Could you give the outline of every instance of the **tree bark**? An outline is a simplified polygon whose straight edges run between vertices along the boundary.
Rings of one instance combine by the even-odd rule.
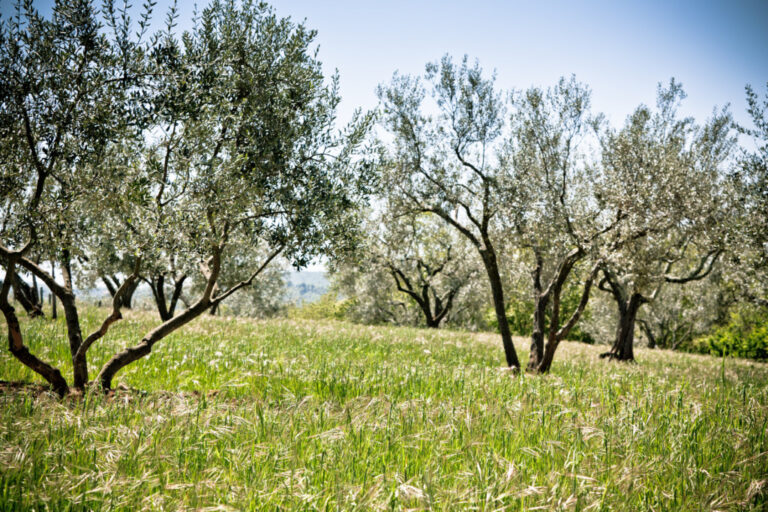
[[[84,389],[88,382],[88,371],[86,358],[77,358],[76,356],[83,340],[75,298],[73,291],[72,281],[71,264],[68,250],[62,251],[62,273],[65,285],[59,297],[61,301],[67,327],[67,331],[73,365],[73,386],[77,389]]]
[[[168,305],[167,312],[170,318],[175,314],[175,310],[180,299],[183,290],[183,286],[187,276],[183,275],[174,281],[174,289],[169,306]]]
[[[536,263],[532,273],[534,296],[534,310],[533,329],[531,339],[531,345],[527,367],[527,371],[534,371],[539,367],[544,356],[544,336],[546,321],[546,311],[548,304],[548,295],[544,294],[542,289],[541,276],[543,264],[542,256],[538,250],[534,250]]]
[[[164,282],[165,278],[163,274],[151,277],[149,283],[154,296],[159,315],[162,321],[168,321],[172,316],[168,311],[164,289]]]
[[[657,343],[656,338],[651,327],[647,321],[639,320],[640,325],[648,341],[648,345],[647,345],[649,349],[653,349],[657,347]]]
[[[8,296],[10,288],[10,280],[6,279],[0,292],[0,307],[6,320],[10,352],[22,363],[43,377],[52,387],[57,394],[62,397],[69,393],[69,388],[59,369],[52,366],[42,361],[30,352],[24,344],[19,322],[14,309],[8,302]],[[6,275],[15,273],[14,264],[12,263],[6,267],[7,271]]]
[[[84,389],[88,382],[88,375],[87,360],[84,358],[75,358],[82,343],[82,336],[78,313],[74,295],[69,293],[60,297],[67,327],[67,331],[71,355],[73,363],[73,386],[77,389]]]
[[[616,335],[611,351],[601,354],[600,358],[608,358],[621,361],[634,361],[634,356],[633,351],[635,326],[637,313],[640,307],[645,301],[644,297],[638,293],[634,293],[626,300],[621,300],[617,301],[619,312],[619,320],[617,328]]]
[[[110,295],[110,296],[114,297],[116,293],[116,284],[114,283],[113,282],[109,276],[102,276],[101,279],[102,281],[105,285]]]
[[[503,290],[495,252],[487,241],[484,249],[480,251],[482,258],[490,283],[494,307],[505,354],[506,362],[508,367],[516,370],[520,370],[520,364],[512,339],[506,314]]]
[[[121,307],[128,309],[132,309],[132,300],[136,290],[141,282],[137,280],[131,282],[130,286],[127,289],[121,301]]]
[[[51,318],[55,320],[58,318],[57,311],[57,301],[56,294],[51,290],[50,298],[51,302]],[[55,268],[54,263],[55,262],[51,261],[51,277],[55,279]]]

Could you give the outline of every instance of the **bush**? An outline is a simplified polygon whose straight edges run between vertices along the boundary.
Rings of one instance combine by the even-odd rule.
[[[328,292],[321,296],[318,300],[289,309],[287,316],[292,318],[313,319],[326,319],[345,320],[349,309],[353,304],[353,299],[347,299],[339,300],[336,292]]]
[[[690,346],[685,348],[695,352],[704,353],[720,356],[739,357],[763,361],[768,361],[768,309],[742,309],[732,313],[729,323],[718,328],[707,336],[699,338],[693,341]]]

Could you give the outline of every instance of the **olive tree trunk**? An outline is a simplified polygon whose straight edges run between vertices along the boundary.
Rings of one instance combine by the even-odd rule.
[[[516,370],[520,370],[520,363],[513,343],[508,321],[507,321],[503,289],[495,251],[486,239],[485,248],[480,251],[481,256],[488,276],[491,289],[494,308],[504,349],[507,366],[512,369]]]
[[[44,362],[30,352],[24,344],[20,325],[14,309],[10,304],[8,300],[11,284],[10,279],[5,279],[0,290],[0,308],[6,321],[10,353],[23,364],[44,378],[51,386],[54,391],[61,396],[65,396],[69,391],[69,387],[60,370]],[[6,267],[6,275],[15,275],[15,261],[10,260]]]
[[[638,293],[634,293],[628,299],[616,298],[619,312],[619,319],[616,332],[616,336],[610,351],[601,354],[600,358],[608,358],[621,361],[634,361],[634,355],[633,350],[635,326],[638,312],[640,307],[645,301],[644,297]]]

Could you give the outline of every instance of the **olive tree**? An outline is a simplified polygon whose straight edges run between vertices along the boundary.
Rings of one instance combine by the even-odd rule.
[[[504,141],[506,100],[494,86],[494,79],[485,77],[479,65],[469,66],[466,57],[458,66],[447,56],[439,63],[428,64],[424,78],[395,74],[390,84],[379,86],[378,93],[382,106],[382,123],[394,141],[389,145],[382,185],[392,191],[401,210],[413,213],[432,213],[463,235],[478,252],[487,276],[507,363],[510,368],[519,369],[520,364],[506,319],[504,293],[499,264],[499,248],[506,239],[499,212],[509,208],[517,209],[506,200],[505,188],[511,170],[496,157]]]
[[[9,212],[0,250],[7,274],[19,265],[42,280],[60,298],[66,316],[77,389],[88,383],[86,353],[121,317],[122,294],[139,278],[144,262],[151,266],[173,254],[178,268],[203,275],[205,286],[184,310],[154,327],[137,343],[115,354],[99,371],[97,385],[109,390],[116,372],[151,352],[157,342],[252,282],[281,253],[299,267],[317,254],[341,249],[353,239],[354,214],[365,191],[365,165],[356,161],[369,119],[359,115],[343,133],[336,132],[337,79],[327,83],[311,46],[315,32],[276,16],[265,4],[214,2],[204,10],[192,30],[179,39],[173,34],[174,15],[148,45],[128,42],[128,16],[116,16],[108,3],[104,11],[116,37],[106,38],[89,2],[57,3],[52,20],[45,20],[29,9],[26,24],[7,25],[3,33],[2,76],[14,85],[13,95],[3,88],[3,152],[15,158],[3,174],[5,211]],[[119,259],[134,258],[134,267],[117,292],[110,313],[97,331],[82,339],[74,294],[72,264],[87,257],[92,245],[108,238],[114,241]],[[18,321],[7,299],[9,285],[4,282],[0,303],[9,327],[12,354],[48,380],[59,394],[69,389],[59,370],[31,355],[24,346]],[[231,246],[253,248],[265,256],[237,283],[218,285]],[[56,255],[61,264],[63,285],[25,255],[32,249]]]
[[[616,244],[605,244],[605,238],[615,230],[622,219],[621,215],[610,216],[594,197],[596,185],[604,180],[600,169],[589,160],[592,126],[595,120],[590,114],[590,90],[572,77],[561,79],[555,86],[545,89],[535,87],[517,95],[512,104],[511,122],[512,130],[507,145],[505,158],[514,171],[513,178],[508,185],[508,202],[517,205],[517,211],[506,219],[511,243],[528,254],[528,258],[520,258],[519,264],[526,266],[531,276],[534,307],[531,350],[527,367],[530,372],[549,372],[558,345],[572,330],[584,312],[601,260],[601,251],[611,251]],[[578,302],[572,310],[566,312],[563,307],[563,292],[574,286],[573,277],[583,277]]]
[[[429,214],[398,215],[385,205],[378,213],[371,214],[363,227],[367,235],[364,242],[353,259],[342,264],[336,263],[333,279],[337,289],[344,295],[355,299],[352,314],[367,322],[390,322],[398,324],[418,323],[436,329],[473,300],[466,295],[478,273],[479,264],[463,237]]]
[[[585,165],[576,147],[589,134],[589,91],[574,80],[562,80],[548,91],[535,88],[516,96],[504,95],[494,88],[494,79],[485,77],[479,65],[469,66],[466,59],[458,66],[447,56],[440,63],[428,64],[424,78],[395,75],[391,83],[378,89],[383,109],[383,122],[392,138],[383,182],[396,193],[402,211],[432,213],[457,230],[476,248],[486,272],[508,366],[514,369],[521,368],[505,314],[505,296],[501,267],[505,255],[514,255],[514,249],[531,251],[533,286],[537,309],[529,370],[547,372],[558,343],[568,334],[585,308],[596,270],[591,266],[584,283],[582,300],[566,321],[560,322],[560,294],[574,267],[594,251],[595,241],[617,224],[591,210],[589,179],[592,167]],[[521,260],[509,256],[509,264],[521,265]],[[549,325],[544,321],[546,308],[550,308]]]
[[[731,180],[735,187],[739,202],[732,220],[731,225],[736,238],[726,256],[726,265],[728,277],[733,284],[739,297],[758,306],[768,307],[768,83],[762,97],[750,86],[746,87],[747,112],[751,120],[751,125],[737,127],[741,135],[746,136],[752,148],[742,150],[734,169]]]
[[[266,4],[213,3],[202,12],[199,24],[178,42],[170,31],[162,37],[154,57],[159,67],[156,104],[161,106],[150,130],[159,135],[129,168],[148,184],[133,229],[158,242],[154,247],[160,254],[175,254],[187,270],[196,265],[206,284],[188,307],[148,332],[137,345],[125,348],[105,364],[98,376],[101,387],[110,389],[113,376],[122,368],[149,353],[157,342],[242,288],[250,285],[279,254],[301,267],[316,255],[343,248],[353,238],[354,216],[365,190],[364,163],[354,161],[367,129],[368,118],[360,115],[340,134],[334,127],[338,97],[337,78],[326,84],[320,65],[310,47],[315,32],[276,16]],[[251,267],[243,279],[227,286],[221,280],[225,259],[238,257],[229,247],[242,247],[261,250],[265,257]]]
[[[615,237],[623,237],[621,247],[607,257],[601,267],[602,275],[598,288],[609,293],[614,300],[618,311],[618,324],[612,348],[603,357],[632,361],[635,326],[640,307],[656,299],[663,287],[671,284],[680,285],[703,279],[709,275],[729,242],[728,222],[730,207],[729,193],[723,179],[723,167],[734,143],[731,118],[726,110],[717,113],[703,126],[697,126],[691,118],[679,118],[677,111],[684,94],[680,84],[672,80],[668,87],[659,86],[656,111],[642,105],[630,116],[621,130],[606,129],[602,134],[602,163],[609,178],[600,194],[608,208],[623,215],[622,227]]]
[[[104,5],[107,27],[102,26],[90,1],[78,0],[69,2],[56,1],[51,19],[45,19],[33,7],[31,1],[17,2],[15,15],[2,23],[0,30],[0,151],[4,164],[0,172],[0,197],[3,215],[0,254],[6,276],[14,276],[18,268],[35,276],[60,300],[65,317],[76,388],[83,388],[89,379],[85,352],[102,329],[83,338],[75,298],[72,267],[87,251],[88,236],[111,202],[123,200],[119,195],[110,195],[103,185],[115,181],[107,167],[100,165],[103,157],[116,145],[138,134],[131,121],[137,117],[128,108],[134,95],[134,74],[139,45],[128,38],[128,15],[117,13],[109,1]],[[10,352],[21,362],[45,378],[59,394],[68,392],[68,384],[58,369],[41,360],[26,347],[15,311],[7,300],[11,281],[6,279],[0,291],[0,307],[7,323]],[[57,279],[38,262],[50,260],[58,263],[61,279]],[[139,20],[139,39],[144,32],[149,14],[146,10]],[[105,325],[115,318],[114,312]]]

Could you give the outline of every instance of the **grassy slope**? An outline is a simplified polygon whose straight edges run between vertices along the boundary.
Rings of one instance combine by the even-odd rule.
[[[290,509],[457,509],[694,510],[763,509],[768,483],[768,366],[750,362],[638,349],[639,365],[623,365],[597,360],[598,348],[568,343],[560,347],[551,375],[515,377],[500,370],[503,355],[496,336],[402,328],[365,327],[333,322],[266,321],[204,318],[159,344],[152,355],[118,375],[118,381],[147,392],[119,392],[113,400],[94,395],[81,402],[18,392],[0,394],[0,509],[189,510]],[[27,321],[24,326],[29,345],[48,360],[58,360],[68,377],[63,322]],[[117,348],[136,341],[154,320],[148,313],[132,313],[92,350],[92,373]],[[0,355],[0,379],[36,380],[4,350]],[[88,310],[85,323],[94,327],[103,312]]]

